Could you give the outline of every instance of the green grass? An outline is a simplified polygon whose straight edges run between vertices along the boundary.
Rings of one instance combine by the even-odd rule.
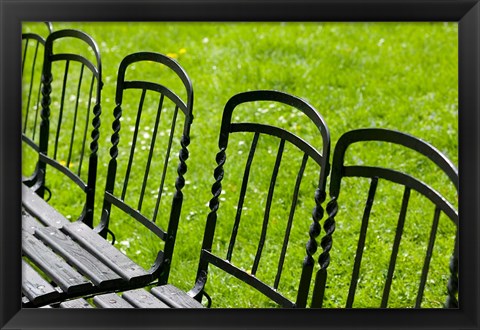
[[[325,119],[330,129],[332,146],[344,132],[355,128],[378,127],[400,130],[430,142],[458,165],[458,108],[457,25],[453,23],[124,23],[54,23],[54,29],[71,28],[80,29],[93,37],[100,48],[103,68],[102,119],[95,219],[99,219],[109,155],[112,114],[117,71],[121,60],[128,54],[139,51],[156,51],[176,58],[191,78],[195,92],[194,111],[185,195],[170,282],[187,291],[193,286],[209,201],[222,111],[227,100],[236,93],[258,89],[276,89],[301,97],[315,107]],[[394,235],[402,192],[389,184],[379,185],[381,203],[375,204],[370,222],[362,271],[354,307],[378,307]],[[351,180],[343,187],[332,252],[326,303],[326,307],[344,307],[367,187],[361,180]],[[407,307],[412,305],[430,229],[433,213],[418,196],[413,196],[411,208],[417,210],[408,215],[390,300],[390,307]],[[251,192],[255,194],[248,202],[238,240],[239,250],[234,251],[233,260],[247,269],[252,262],[263,212],[260,207],[270,180],[269,168],[273,165],[277,146],[273,140],[264,139],[260,150],[262,167],[252,175]],[[224,186],[228,192],[222,198],[215,249],[222,250],[228,243],[237,199],[229,194],[239,190],[245,159],[252,137],[240,134],[230,141]],[[305,180],[302,185],[301,197],[280,289],[290,298],[294,297],[313,207],[313,193],[316,182]],[[448,197],[456,205],[457,195],[429,163],[419,160],[417,155],[384,145],[379,153],[353,147],[351,152],[363,150],[362,161],[399,166],[403,170],[418,175]],[[448,261],[452,243],[452,227],[447,218],[442,217],[423,307],[441,307],[445,297]],[[274,307],[266,299],[212,269],[208,289],[215,307]],[[262,271],[258,276],[271,280],[276,272],[277,253],[282,241],[282,221],[288,209],[291,183],[281,178],[276,190],[275,204],[288,206],[272,215]],[[112,227],[118,236],[118,246],[146,267],[155,255],[156,243],[125,219],[118,219],[113,215]],[[263,110],[255,114],[242,109],[234,114],[242,118],[259,119],[281,125],[304,137],[317,147],[322,147],[317,132],[299,113],[260,105]],[[73,194],[57,194],[51,202],[73,219],[80,206]],[[131,73],[154,79],[158,72],[139,67]],[[43,32],[47,30],[38,23],[27,23],[23,29]],[[32,166],[32,157],[25,150],[23,163],[25,167]],[[126,127],[135,120],[125,114],[122,126]],[[315,166],[308,166],[306,174],[315,177]],[[285,164],[296,164],[294,155],[285,160]],[[142,119],[154,123],[153,112]],[[139,185],[138,179],[130,182],[131,189]],[[298,165],[292,165],[291,172],[296,173]],[[128,135],[128,129],[123,129],[121,137]],[[348,155],[350,162],[361,160]],[[386,196],[399,196],[393,202]]]

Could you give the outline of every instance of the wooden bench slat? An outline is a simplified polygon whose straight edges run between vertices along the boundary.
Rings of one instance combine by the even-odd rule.
[[[60,297],[60,293],[41,276],[33,269],[34,268],[22,259],[22,292],[31,302],[35,304],[39,304],[56,299]]]
[[[105,308],[135,308],[126,301],[121,298],[121,297],[114,293],[110,293],[106,294],[100,295],[94,297],[93,300],[94,304],[98,307]]]
[[[95,285],[101,289],[106,289],[114,287],[124,281],[120,276],[70,238],[59,230],[53,227],[44,227],[36,230],[35,235],[71,264],[74,266],[90,279]]]
[[[33,235],[34,234],[36,229],[44,227],[45,226],[41,223],[25,210],[23,208],[22,211],[22,229],[29,233]]]
[[[22,184],[22,204],[28,211],[30,213],[37,218],[43,223],[54,227],[60,228],[66,224],[71,222],[66,218],[43,199],[39,196],[31,189],[24,184]]]
[[[82,291],[92,287],[92,284],[73,268],[64,260],[57,255],[34,236],[23,230],[22,231],[22,244],[23,252],[50,277],[62,288],[62,290],[68,293],[82,292]]]
[[[137,308],[171,308],[149,292],[144,289],[134,289],[136,290],[131,290],[123,292],[122,297],[124,299],[132,305]]]
[[[77,299],[61,302],[59,306],[61,308],[94,308],[93,306],[89,304],[89,302],[82,298]]]
[[[107,265],[117,273],[125,280],[134,285],[137,284],[146,284],[153,280],[153,276],[147,272],[140,266],[135,263],[129,258],[90,228],[81,222],[74,222],[66,225],[61,229],[72,237],[84,248]]]
[[[158,286],[151,289],[151,293],[157,297],[168,305],[174,308],[204,308],[204,306],[193,298],[183,291],[170,284],[165,284],[167,285]]]

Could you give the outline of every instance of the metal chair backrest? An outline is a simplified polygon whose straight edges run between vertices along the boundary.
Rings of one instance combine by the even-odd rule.
[[[120,212],[119,217],[132,218],[152,232],[157,237],[164,241],[163,251],[159,251],[151,271],[163,283],[167,282],[183,200],[182,188],[185,184],[184,176],[187,170],[186,161],[189,157],[188,146],[190,142],[190,128],[193,118],[193,89],[190,79],[182,67],[174,60],[162,54],[150,52],[141,52],[127,55],[119,66],[116,90],[112,142],[101,220],[99,228],[100,233],[105,236],[109,230],[109,225],[113,208]],[[166,86],[165,80],[173,75],[177,83],[179,79],[186,95],[184,100],[170,88]],[[128,75],[127,68],[133,71],[140,65],[149,65],[149,71],[140,71],[141,80],[127,79]],[[180,161],[175,174],[168,176],[176,168],[168,164],[177,145],[179,149],[178,156]],[[124,124],[133,118],[131,126],[120,134],[121,128],[120,121],[125,119]],[[160,76],[155,76],[150,79],[142,79],[155,69],[160,70]],[[180,125],[183,119],[183,128],[179,133],[176,127]],[[167,225],[162,228],[161,223],[165,218]]]
[[[321,115],[311,106],[299,98],[282,92],[261,90],[241,93],[234,96],[227,102],[223,114],[219,140],[219,151],[216,157],[217,167],[214,172],[215,182],[212,187],[213,197],[210,202],[210,209],[205,230],[195,288],[192,293],[198,301],[203,295],[208,296],[204,289],[208,277],[209,267],[213,266],[245,283],[264,295],[276,304],[285,307],[305,307],[310,286],[314,263],[313,255],[317,248],[316,238],[320,231],[319,222],[323,214],[322,203],[325,198],[325,184],[329,169],[329,154],[330,142],[329,131]],[[286,107],[285,115],[294,114],[299,115],[312,126],[313,134],[312,140],[322,144],[321,151],[299,136],[277,124],[273,125],[266,124],[261,110],[256,102],[268,102],[269,106]],[[234,189],[230,181],[223,183],[226,158],[227,147],[232,135],[239,132],[249,136],[253,135],[250,151],[245,153],[246,163],[241,183]],[[297,269],[300,276],[297,289],[293,290],[296,297],[292,299],[292,294],[281,294],[282,286],[281,279],[287,254],[291,249],[292,245],[299,248],[300,258],[304,258],[303,262],[296,260]],[[254,171],[265,163],[262,155],[257,146],[265,142],[270,146],[278,145],[278,151],[271,150],[271,159],[274,165],[260,175],[269,179],[268,187],[258,193],[259,199],[255,195],[257,188],[253,183],[258,176]],[[238,191],[238,202],[235,215],[228,219],[223,219],[222,214],[218,214],[218,219],[231,228],[230,238],[224,236],[229,232],[224,229],[218,234],[217,211],[220,206],[219,199],[233,199],[234,190]],[[295,211],[300,211],[298,205],[310,198],[314,207],[313,223],[308,213],[303,223],[295,218]],[[232,114],[239,104],[256,118],[250,122],[232,122]],[[245,246],[240,240],[239,230],[242,225],[247,232],[248,242],[259,242],[249,253],[242,251]],[[303,228],[302,234],[309,231],[310,240],[299,242],[290,238],[294,226]],[[260,210],[264,208],[264,216],[253,217],[245,212],[248,198]],[[276,224],[282,227],[279,240],[272,242],[268,234]],[[286,181],[290,182],[286,195],[281,197],[274,188]],[[236,264],[234,253],[239,250],[236,254],[239,258],[252,253],[252,260],[242,261],[245,265]],[[263,270],[271,266],[275,277],[270,279],[262,278]],[[307,178],[307,161],[313,162],[313,177]],[[224,251],[218,253],[211,248],[225,243]],[[302,179],[305,184],[310,184],[311,194],[305,188],[301,189]],[[277,249],[273,257],[277,260],[269,260],[270,252],[275,246]],[[277,203],[285,198],[284,208]],[[307,242],[306,257],[302,246]],[[252,232],[254,227],[258,229],[256,235]],[[222,252],[226,252],[226,257],[219,256]],[[233,118],[238,121],[240,116],[238,114]],[[290,154],[295,154],[297,158],[290,158]]]
[[[27,146],[37,154],[39,150],[39,142],[40,110],[40,102],[41,80],[43,64],[45,38],[39,34],[31,32],[22,33],[22,49],[23,47],[22,61],[22,140],[25,146]],[[29,186],[33,186],[35,182],[39,164],[35,161],[35,169],[30,173],[26,174],[22,181]],[[48,33],[52,32],[52,23],[46,22]],[[26,156],[31,156],[28,150]]]
[[[358,287],[366,280],[361,277],[361,270],[372,269],[373,265],[362,261],[363,256],[370,250],[367,243],[368,230],[374,223],[382,223],[383,235],[377,236],[377,241],[392,232],[393,242],[388,243],[389,248],[382,252],[389,254],[388,269],[379,277],[384,278],[384,282],[379,284],[382,293],[380,307],[384,308],[388,306],[395,280],[405,264],[399,265],[399,257],[410,247],[402,247],[401,243],[409,238],[405,233],[409,225],[416,226],[423,223],[427,229],[431,220],[429,234],[425,231],[425,241],[414,237],[416,247],[422,246],[425,256],[417,261],[408,256],[408,266],[413,268],[409,270],[418,272],[418,283],[408,283],[409,286],[416,287],[416,295],[413,307],[420,308],[423,300],[435,242],[441,214],[445,215],[451,222],[447,220],[447,225],[453,226],[455,230],[450,239],[454,240],[450,262],[450,278],[447,285],[448,297],[446,307],[458,307],[457,297],[458,277],[458,213],[454,206],[441,193],[411,174],[393,168],[390,162],[388,166],[368,165],[368,159],[362,159],[361,155],[372,154],[377,155],[382,152],[381,145],[404,148],[405,152],[415,151],[415,156],[404,161],[414,160],[416,155],[430,162],[417,163],[432,166],[435,174],[446,175],[445,180],[452,183],[451,190],[458,194],[458,170],[446,157],[430,144],[408,134],[386,129],[371,128],[350,131],[341,136],[335,147],[332,164],[332,171],[330,181],[330,205],[329,219],[333,222],[338,210],[338,205],[342,205],[340,194],[343,180],[347,178],[361,178],[369,180],[370,184],[366,201],[362,204],[362,195],[357,193],[353,196],[344,194],[344,200],[355,198],[364,207],[358,237],[358,243],[355,254],[346,303],[346,308],[352,308]],[[316,284],[312,303],[312,307],[321,307],[324,299],[325,281],[326,274]],[[397,197],[403,192],[399,210],[395,207],[379,208]],[[343,216],[342,221],[353,222],[355,219],[346,207],[337,213]],[[388,190],[388,195],[382,192],[388,185],[399,187],[398,196]],[[364,146],[364,149],[351,148],[350,153],[355,156],[350,157],[347,163],[345,155],[348,148],[357,143],[356,148]],[[424,212],[430,209],[428,201],[432,203],[433,222]],[[394,154],[392,159],[400,159],[399,154]],[[373,256],[379,264],[380,255]],[[351,157],[357,165],[350,165]],[[389,222],[393,223],[393,227],[386,227]],[[330,287],[335,287],[334,278]],[[364,144],[373,141],[378,144]],[[348,184],[343,183],[344,191]],[[420,171],[414,175],[420,175]],[[339,233],[337,229],[336,238]]]
[[[39,169],[40,179],[34,184],[38,194],[43,197],[43,193],[46,182],[46,172],[47,166],[56,169],[55,173],[64,175],[58,186],[65,184],[64,177],[69,179],[85,193],[85,200],[82,212],[78,219],[92,227],[93,219],[95,188],[97,169],[97,157],[101,107],[102,71],[100,53],[94,40],[82,31],[66,29],[53,32],[46,38],[42,82],[42,102],[39,153],[40,151]],[[79,46],[86,48],[80,51]],[[88,58],[93,56],[93,61]],[[67,193],[73,194],[72,190]]]

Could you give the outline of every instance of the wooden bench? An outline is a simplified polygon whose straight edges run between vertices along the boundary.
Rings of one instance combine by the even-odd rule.
[[[427,143],[403,133],[382,129],[353,130],[343,135],[335,146],[329,189],[330,198],[324,219],[324,203],[326,199],[326,185],[329,172],[330,137],[327,125],[316,109],[297,97],[277,91],[253,91],[237,94],[227,102],[223,114],[210,208],[205,228],[195,284],[189,293],[167,284],[183,199],[190,130],[192,119],[193,90],[187,74],[174,60],[157,53],[142,52],[129,55],[120,64],[118,75],[109,165],[99,226],[93,228],[93,198],[95,189],[101,82],[100,58],[97,51],[98,69],[84,59],[79,59],[83,67],[91,69],[97,82],[97,102],[94,107],[93,130],[88,178],[85,182],[69,168],[70,159],[64,167],[56,157],[57,146],[49,157],[48,143],[50,110],[49,105],[51,77],[49,66],[58,59],[72,61],[80,58],[52,53],[52,42],[68,36],[85,40],[96,50],[95,42],[78,31],[63,30],[52,33],[46,40],[42,119],[40,132],[38,175],[31,186],[22,185],[22,228],[23,276],[22,289],[24,307],[89,308],[202,308],[201,299],[206,296],[210,307],[211,299],[205,290],[211,267],[233,277],[258,291],[280,307],[324,307],[327,288],[336,285],[327,274],[331,259],[335,260],[334,232],[343,177],[360,177],[370,181],[355,255],[346,307],[353,307],[362,261],[371,210],[379,180],[386,180],[404,186],[402,201],[380,306],[387,308],[411,192],[416,191],[434,205],[434,215],[414,307],[421,307],[441,212],[445,214],[454,224],[458,232],[458,212],[440,193],[416,178],[397,170],[363,164],[353,166],[345,164],[345,152],[352,143],[372,141],[391,143],[414,150],[425,156],[444,172],[458,191],[458,171],[438,150]],[[258,145],[265,136],[277,140],[278,146],[268,189],[260,193],[266,196],[264,214],[259,224],[260,234],[253,262],[249,267],[240,266],[232,256],[236,252],[238,231],[242,222],[242,215],[254,164]],[[235,216],[225,220],[232,224],[230,237],[223,255],[212,249],[218,240],[225,241],[226,237],[218,237],[217,225],[220,196],[226,187],[224,170],[229,141],[235,133],[251,134],[251,145],[245,160],[245,168],[241,182]],[[276,243],[277,271],[271,283],[256,275],[264,262],[270,218],[275,200],[275,188],[279,181],[284,155],[291,148],[301,153],[296,171],[286,171],[292,179],[290,208],[285,217],[284,241]],[[144,269],[106,240],[114,210],[124,214],[149,230],[160,240],[165,242],[164,249],[159,251],[149,270]],[[307,162],[313,162],[317,169],[309,182],[315,182],[315,188],[306,193],[315,204],[311,222],[302,224],[305,234],[305,257],[297,262],[300,269],[294,298],[283,295],[281,285],[296,211],[299,207],[300,188],[307,174]],[[287,129],[260,122],[238,121],[231,116],[237,107],[250,106],[256,111],[256,102],[270,102],[277,106],[291,107],[306,116],[318,131],[314,140],[320,148]],[[82,188],[87,197],[84,211],[77,221],[71,222],[43,199],[47,165],[54,167]],[[142,112],[156,109],[156,120],[142,175],[143,179],[136,201],[129,190],[129,179],[135,169],[134,162]],[[126,78],[127,67],[141,62],[160,64],[170,68],[181,80],[186,90],[186,102],[161,83]],[[165,183],[178,115],[183,113],[179,158],[173,196],[167,212],[158,210]],[[155,142],[162,112],[167,112],[166,101],[172,104],[170,131],[162,169],[153,171],[152,165],[157,154]],[[458,236],[456,231],[450,267],[446,307],[458,307]],[[156,179],[160,187],[153,215],[145,215],[145,192],[150,173],[161,173]],[[135,122],[131,138],[120,137],[120,118],[127,109],[134,112]],[[124,94],[135,91],[140,95],[135,107],[125,102]],[[156,224],[157,216],[166,214],[168,218],[167,231]],[[318,254],[318,271],[313,278],[321,224],[324,231],[320,241],[321,250]],[[116,174],[122,160],[127,173],[123,179]],[[124,159],[119,152],[121,140],[128,150]],[[296,164],[288,157],[289,170]],[[313,289],[311,304],[307,301]],[[148,98],[149,93],[155,94],[156,98]],[[145,104],[154,99],[156,104]]]
[[[71,223],[31,190],[23,185],[22,191],[24,208],[22,216],[22,247],[24,258],[30,263],[23,262],[23,276],[22,291],[25,296],[24,302],[25,306],[40,305],[65,299],[69,297],[81,295],[91,292],[99,292],[110,289],[135,286],[139,282],[143,284],[153,281],[153,276],[135,263],[90,228],[81,222]],[[45,280],[29,263],[35,265],[50,281]],[[48,283],[54,282],[55,286]]]
[[[232,123],[232,112],[238,105],[260,100],[294,105],[313,117],[313,121],[322,124],[323,120],[307,103],[287,94],[270,91],[253,91],[236,95],[226,105],[220,135],[220,151],[217,157],[217,167],[214,172],[216,180],[212,188],[213,197],[209,205],[211,209],[207,219],[195,286],[187,293],[170,284],[157,284],[126,290],[120,289],[119,283],[112,284],[112,288],[104,287],[103,293],[84,295],[79,299],[58,298],[57,290],[51,288],[42,290],[42,298],[50,296],[58,302],[49,306],[60,308],[202,308],[201,297],[206,297],[210,306],[210,297],[205,291],[210,266],[244,282],[268,297],[279,306],[323,308],[326,298],[325,291],[335,287],[335,280],[327,277],[330,258],[340,258],[335,256],[334,233],[341,187],[345,185],[342,181],[345,177],[371,180],[361,226],[358,244],[355,254],[346,308],[353,307],[356,290],[360,275],[360,269],[370,214],[375,198],[375,191],[380,179],[404,186],[404,192],[385,284],[380,307],[387,308],[400,244],[405,224],[410,191],[416,191],[434,205],[434,217],[427,245],[426,255],[422,266],[416,301],[413,307],[421,307],[441,211],[458,227],[458,212],[440,193],[412,175],[393,169],[377,166],[345,164],[345,154],[351,144],[374,141],[393,144],[415,151],[430,160],[458,190],[458,172],[451,162],[436,149],[427,143],[404,133],[383,129],[363,129],[347,132],[340,138],[335,147],[330,180],[330,200],[326,207],[327,217],[322,221],[325,233],[321,240],[322,252],[318,255],[319,269],[312,284],[313,249],[318,231],[315,225],[320,225],[322,201],[326,198],[321,192],[326,183],[320,179],[320,188],[313,192],[317,207],[313,213],[313,225],[310,229],[310,240],[306,239],[307,255],[303,263],[296,301],[292,301],[277,290],[288,243],[288,232],[281,251],[279,267],[274,284],[269,285],[256,275],[258,260],[248,272],[235,265],[231,258],[241,214],[237,213],[229,246],[225,260],[211,250],[217,236],[215,232],[221,191],[229,135],[244,129],[253,133],[253,141],[248,157],[237,209],[242,209],[254,155],[259,136],[255,128],[267,134],[280,137],[280,147],[276,157],[280,159],[287,139],[297,146],[307,146],[304,154],[321,160],[319,172],[329,169],[328,158],[310,148],[303,140],[297,139],[282,130],[265,126],[241,123]],[[458,308],[458,240],[455,239],[450,266],[450,278],[446,286],[448,293],[445,307]],[[92,230],[77,223],[57,223],[61,231],[78,240],[75,230],[81,227],[87,231]],[[109,245],[97,235],[96,240],[89,242],[87,251],[99,256],[106,256],[110,253],[94,253]],[[53,229],[35,228],[34,236],[44,240],[55,241],[57,232]],[[292,207],[297,207],[295,200],[304,173],[305,155],[294,187]],[[265,216],[263,226],[267,223],[273,196],[271,187],[267,195]],[[278,160],[273,170],[273,187],[280,168]],[[259,249],[264,248],[266,237],[262,234]],[[326,127],[319,127],[319,132],[329,136]],[[288,224],[292,224],[294,210],[290,210]],[[311,303],[306,302],[310,291],[313,290]],[[35,272],[29,267],[25,267],[25,272]],[[347,214],[342,219],[352,220]],[[24,203],[27,209],[29,198]],[[39,207],[37,215],[43,212]],[[326,142],[324,151],[329,149]],[[261,255],[261,250],[257,250],[257,255]]]
[[[71,222],[27,186],[22,187],[22,198],[23,210],[22,221],[23,280],[22,287],[24,307],[40,306],[100,292],[124,290],[139,288],[153,283],[166,284],[168,279],[176,234],[183,198],[184,177],[188,155],[189,134],[192,117],[193,91],[190,80],[178,63],[162,54],[146,52],[130,54],[120,64],[118,75],[116,99],[117,106],[114,111],[114,118],[111,154],[100,222],[96,228],[92,228],[82,219]],[[140,108],[137,103],[133,111],[137,111],[137,119],[141,116],[142,111],[156,111],[156,121],[149,151],[147,168],[143,170],[143,183],[138,204],[125,201],[129,176],[138,168],[132,169],[132,165],[138,132],[141,128],[137,120],[130,146],[126,135],[122,135],[122,142],[119,146],[120,120],[123,110],[132,111],[131,104],[122,104],[123,93],[135,91],[140,91]],[[146,270],[137,264],[106,240],[109,222],[114,220],[110,216],[113,209],[150,230],[159,240],[165,242],[163,249],[158,251],[150,269]],[[156,82],[135,80],[127,80],[125,74],[128,67],[140,63],[167,67],[182,80],[186,90],[186,102],[165,86]],[[170,203],[155,209],[154,216],[148,216],[142,209],[142,202],[146,205],[145,186],[150,173],[162,173],[160,180],[161,187],[171,183],[175,190]],[[152,162],[153,153],[158,151],[155,146],[162,111],[169,102],[168,106],[173,104],[172,117],[168,125],[171,129],[166,148],[165,161],[160,164]],[[175,180],[167,181],[167,169],[172,149],[175,128],[183,113],[183,129],[178,132],[181,148],[179,152],[179,163]],[[115,184],[123,180],[117,176],[117,165],[124,162],[128,169],[121,192],[115,191]],[[161,215],[168,220],[168,229],[164,230],[155,222],[155,218]],[[127,157],[119,156],[119,150],[122,146],[130,151]],[[153,105],[144,98],[147,92],[157,96],[147,99],[157,103]],[[160,189],[153,201],[159,201],[164,192]],[[58,37],[57,33],[63,35],[67,32],[58,31],[51,34],[52,38]],[[133,194],[129,192],[128,197],[132,198]]]

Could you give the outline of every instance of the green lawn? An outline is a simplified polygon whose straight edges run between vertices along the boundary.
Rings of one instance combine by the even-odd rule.
[[[176,59],[190,76],[195,93],[194,112],[185,197],[173,261],[170,282],[187,291],[193,286],[209,201],[222,111],[227,100],[236,93],[258,89],[275,89],[298,96],[313,105],[325,119],[331,134],[332,148],[343,133],[354,128],[377,127],[395,129],[412,134],[432,144],[458,165],[458,112],[457,23],[280,23],[54,23],[54,30],[66,28],[80,29],[94,38],[101,52],[103,69],[102,119],[95,219],[100,216],[108,162],[117,70],[122,58],[131,53],[141,51],[160,52]],[[389,184],[378,186],[383,196],[373,209],[355,307],[375,307],[379,305],[397,219],[402,192]],[[326,307],[342,307],[345,303],[367,186],[360,180],[351,180],[342,192],[332,252]],[[391,307],[408,307],[415,301],[415,285],[418,281],[434,211],[423,207],[423,200],[413,195],[411,212],[407,219],[390,301]],[[300,208],[295,217],[304,219],[294,227],[291,244],[280,288],[290,297],[294,297],[313,207],[314,181],[304,182]],[[384,146],[380,152],[371,152],[367,145],[362,154],[362,160],[382,164],[395,164],[407,172],[418,174],[457,204],[457,194],[429,163],[418,159],[415,154]],[[445,299],[449,257],[452,244],[452,224],[442,216],[423,307],[441,307]],[[269,307],[274,306],[260,296],[247,291],[241,284],[212,271],[207,290],[213,299],[213,307]],[[153,259],[156,244],[125,219],[111,221],[119,247],[145,266]],[[240,249],[233,259],[248,269],[254,254],[260,225],[253,220],[263,217],[262,199],[266,194],[257,193],[244,212],[245,230],[238,238]],[[239,111],[237,116],[249,116],[286,127],[310,140],[313,145],[321,147],[314,128],[297,113],[280,108],[265,107],[257,114]],[[225,189],[237,191],[252,136],[239,136],[231,141],[226,168]],[[218,233],[220,238],[214,249],[221,249],[229,240],[229,228],[237,199],[228,193],[222,196]],[[268,243],[274,246],[265,251],[264,278],[271,279],[276,271],[276,254],[282,243],[281,225],[273,221]],[[55,194],[55,186],[61,184],[52,178],[53,204],[73,219],[79,206],[72,194]],[[265,138],[260,149],[266,168],[274,162],[277,145]],[[267,190],[271,174],[261,169],[253,175],[259,183],[251,189],[261,192]],[[289,202],[287,181],[280,180],[275,201],[281,205]],[[28,23],[23,26],[24,31],[35,31],[45,34],[46,28],[39,23]],[[158,73],[140,67],[132,71],[142,77],[154,79]],[[135,121],[125,112],[121,134],[129,135],[127,126]],[[31,155],[25,150],[23,163],[25,167],[33,165]],[[152,127],[155,117],[153,112],[145,117],[145,126]],[[139,177],[129,183],[130,187],[141,186]],[[393,202],[386,199],[393,194],[400,196]],[[316,169],[308,167],[306,173],[312,174]],[[350,161],[360,160],[349,156]],[[178,163],[174,156],[173,167]]]

